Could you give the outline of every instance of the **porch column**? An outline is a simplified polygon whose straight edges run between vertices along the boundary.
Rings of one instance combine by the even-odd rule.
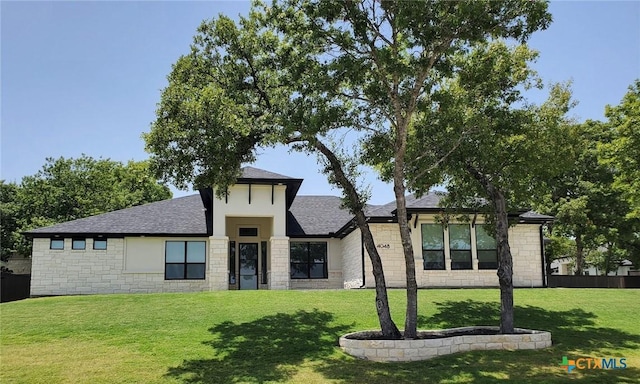
[[[214,235],[214,236],[209,237],[209,263],[208,268],[209,290],[228,290],[228,236],[218,236]]]
[[[268,280],[269,284],[269,289],[279,290],[289,289],[290,285],[290,274],[289,245],[289,238],[285,236],[274,236],[270,238],[270,271]]]

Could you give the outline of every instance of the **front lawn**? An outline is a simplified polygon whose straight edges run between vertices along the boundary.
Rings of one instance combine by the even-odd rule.
[[[516,327],[551,330],[554,344],[550,349],[531,351],[474,351],[413,363],[375,363],[353,359],[340,351],[336,341],[340,335],[351,331],[377,328],[373,290],[325,291],[233,291],[178,294],[108,295],[42,298],[0,304],[0,383],[263,383],[267,382],[316,383],[454,383],[531,382],[640,383],[640,291],[607,289],[516,289]],[[498,289],[420,290],[419,295],[420,329],[498,324]],[[568,373],[559,366],[563,357],[626,358],[627,369],[605,370],[578,370]],[[394,317],[401,328],[405,293],[401,290],[391,290],[390,297]]]

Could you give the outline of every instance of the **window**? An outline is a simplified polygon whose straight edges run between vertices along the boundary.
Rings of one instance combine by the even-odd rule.
[[[244,237],[257,237],[258,235],[258,228],[239,228],[239,236]]]
[[[63,250],[64,248],[64,239],[50,239],[50,249],[53,250]]]
[[[229,284],[236,284],[236,245],[235,241],[230,241],[229,244]]]
[[[261,245],[261,284],[267,284],[267,242],[262,240]]]
[[[205,279],[206,245],[204,241],[166,241],[165,248],[165,279],[169,280],[178,279]]]
[[[73,239],[72,242],[72,249],[75,250],[84,250],[86,247],[86,240],[84,239]]]
[[[327,242],[290,242],[290,273],[292,279],[324,279],[328,278],[327,265]]]
[[[497,260],[497,245],[495,237],[490,234],[486,225],[475,225],[476,235],[476,243],[478,262],[478,269],[497,269],[498,265]]]
[[[107,248],[107,239],[94,239],[93,242],[93,249],[96,250],[106,250]]]
[[[451,262],[451,270],[472,269],[471,247],[470,228],[469,224],[449,224],[449,242]]]
[[[422,230],[422,244],[423,266],[424,270],[445,270],[444,258],[445,254],[444,251],[444,233],[442,225],[436,224],[422,224],[421,228]]]

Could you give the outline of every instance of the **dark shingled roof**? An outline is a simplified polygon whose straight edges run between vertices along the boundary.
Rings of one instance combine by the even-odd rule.
[[[333,196],[297,196],[294,201],[287,215],[287,235],[292,236],[313,236],[326,235],[337,231],[350,221],[354,217],[347,210],[340,207],[341,203],[341,198]]]
[[[239,177],[242,179],[271,179],[278,180],[293,179],[293,178],[279,174],[253,167],[247,166],[242,168],[242,175]]]
[[[33,236],[48,234],[97,234],[138,235],[149,234],[160,235],[164,234],[179,235],[198,235],[207,236],[205,213],[200,195],[191,195],[173,199],[165,200],[111,212],[36,229],[26,232],[26,234]]]
[[[144,235],[160,236],[165,235],[192,236],[207,236],[207,229],[204,204],[199,194],[156,202],[32,230],[24,233],[32,237],[46,237],[57,234],[62,235]],[[328,237],[339,231],[339,237],[349,233],[352,228],[346,225],[354,218],[347,210],[341,208],[341,198],[334,196],[296,196],[287,214],[287,235],[294,237]],[[416,198],[412,195],[407,196],[407,209],[416,212],[440,211],[439,203],[444,193],[430,193],[420,198]],[[366,214],[373,219],[378,218],[391,219],[396,208],[394,201],[384,205],[367,207]],[[517,215],[522,223],[542,223],[553,220],[552,216],[542,215],[532,211]],[[254,168],[246,167],[243,174],[256,176],[261,179],[269,178],[280,180],[288,177]]]

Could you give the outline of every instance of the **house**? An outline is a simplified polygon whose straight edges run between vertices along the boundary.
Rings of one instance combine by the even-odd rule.
[[[31,294],[35,296],[128,292],[170,292],[242,289],[325,289],[374,287],[371,265],[352,215],[341,207],[341,199],[333,196],[302,196],[297,194],[303,180],[245,166],[242,176],[223,198],[217,198],[210,188],[197,194],[143,205],[33,230],[25,234],[33,239]],[[417,279],[419,287],[498,287],[496,242],[487,232],[480,215],[468,222],[451,219],[445,227],[436,219],[443,211],[438,206],[441,196],[430,194],[421,198],[407,197],[407,209],[411,219],[411,236],[415,252]],[[539,287],[545,284],[541,225],[553,218],[530,212],[512,215],[519,222],[510,229],[510,242],[513,255],[514,285],[521,287]],[[369,206],[367,213],[371,229],[382,259],[388,287],[405,286],[404,259],[395,213],[395,202],[380,206]]]
[[[575,265],[574,258],[568,257],[562,257],[551,262],[550,265],[552,275],[575,275]],[[625,259],[618,262],[617,269],[606,274],[609,276],[621,276],[632,275],[635,270],[633,264],[630,260]],[[584,275],[594,276],[604,274],[596,266],[586,263],[584,270]]]

